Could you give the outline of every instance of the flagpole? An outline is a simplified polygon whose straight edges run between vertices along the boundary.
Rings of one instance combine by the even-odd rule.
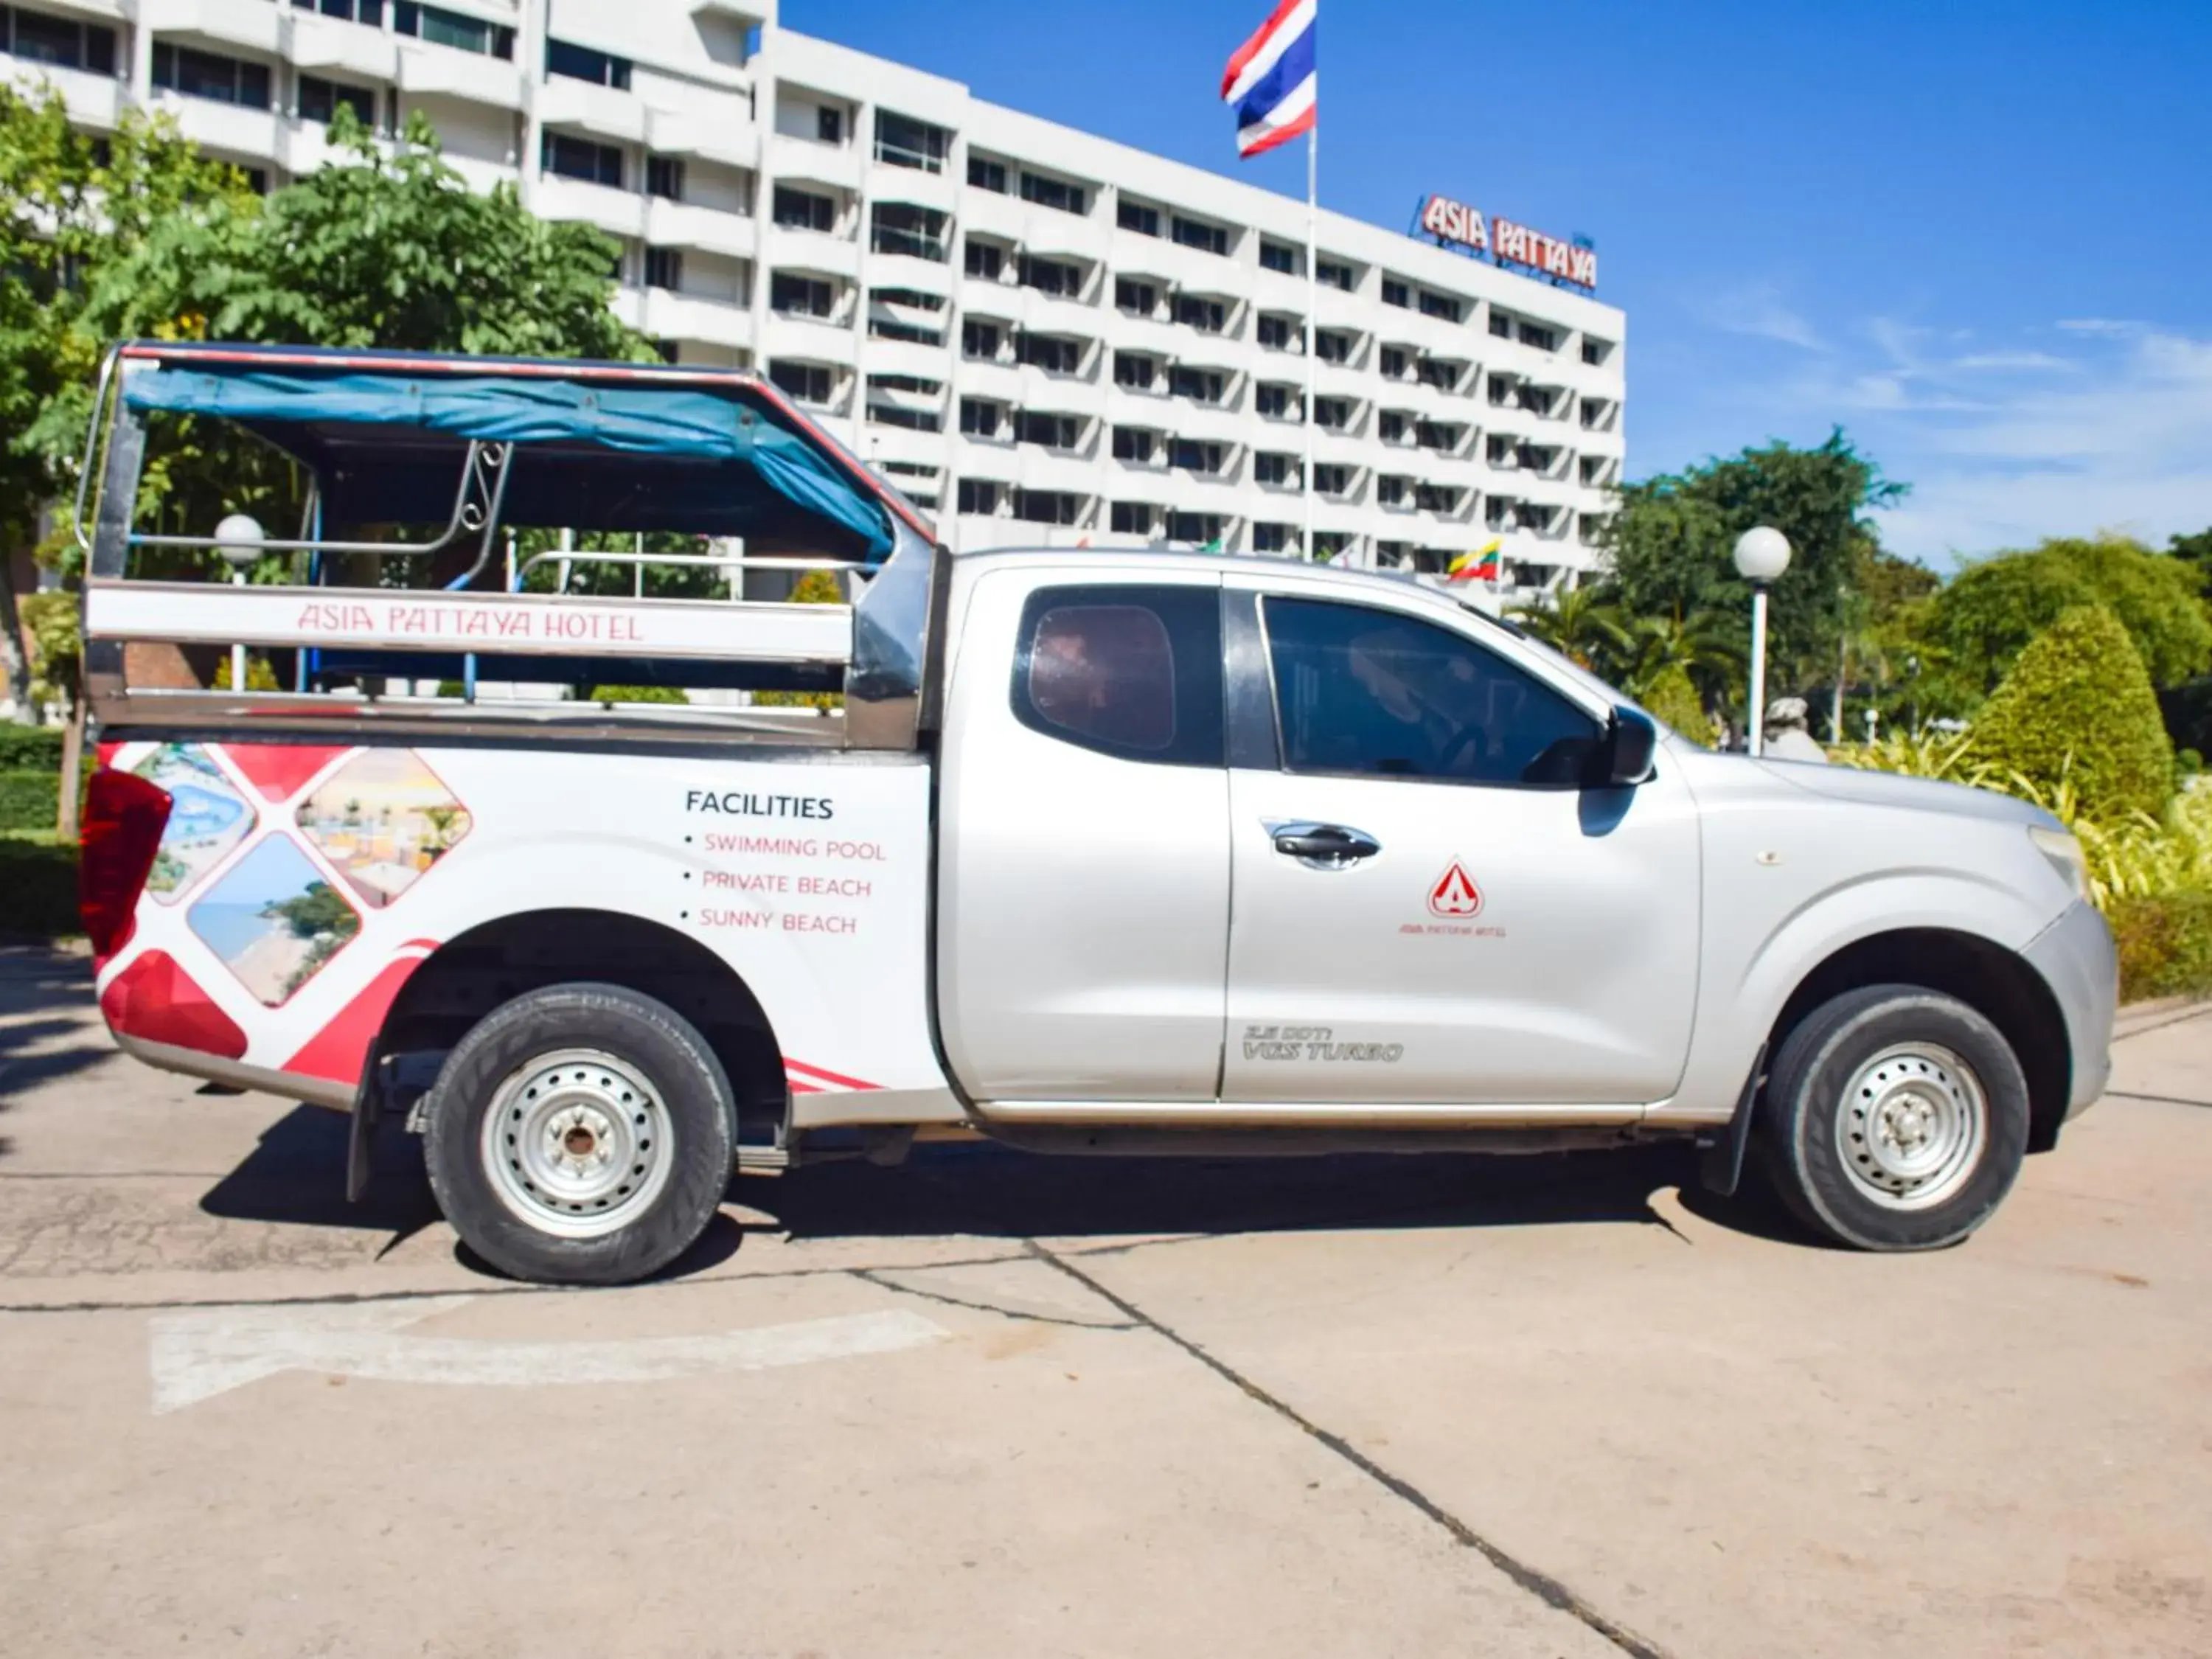
[[[1304,515],[1303,554],[1309,562],[1315,557],[1314,526],[1314,439],[1316,418],[1316,363],[1317,356],[1317,119],[1308,130],[1308,198],[1306,264],[1308,289],[1305,349],[1304,441]]]

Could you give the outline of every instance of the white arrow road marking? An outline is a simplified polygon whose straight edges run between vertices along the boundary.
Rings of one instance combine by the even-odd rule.
[[[149,1321],[153,1412],[162,1415],[267,1376],[289,1370],[306,1370],[387,1381],[487,1386],[532,1386],[643,1382],[793,1365],[854,1355],[893,1352],[945,1339],[950,1333],[932,1320],[904,1309],[700,1335],[580,1341],[510,1342],[402,1334],[399,1328],[465,1306],[475,1298],[461,1296],[362,1305],[211,1308],[160,1314]]]

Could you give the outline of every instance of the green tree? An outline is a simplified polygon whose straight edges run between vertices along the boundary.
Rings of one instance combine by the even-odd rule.
[[[848,602],[843,582],[835,572],[813,569],[799,577],[788,597],[789,603],[842,605]],[[842,693],[774,691],[757,691],[751,696],[754,705],[763,707],[805,707],[824,711],[843,708],[844,699]]]
[[[251,197],[242,173],[199,157],[167,118],[126,112],[103,147],[71,128],[62,94],[46,83],[29,90],[0,82],[0,664],[4,664],[7,695],[23,703],[29,696],[29,671],[19,645],[21,623],[11,556],[30,549],[41,507],[70,483],[98,339],[82,325],[88,276],[129,255],[154,228],[213,203]]]
[[[1687,670],[1681,664],[1669,661],[1657,670],[1638,698],[1648,712],[1686,738],[1706,747],[1712,747],[1716,730]]]
[[[1516,608],[1511,617],[1528,633],[1583,667],[1601,673],[1607,671],[1627,644],[1626,623],[1607,589],[1599,586],[1583,586],[1550,594],[1541,602]]]
[[[2093,539],[2051,539],[2030,550],[2001,553],[1960,570],[1935,599],[1930,632],[1966,685],[1975,692],[1989,692],[2002,678],[2033,639],[2069,610],[2088,603],[2106,606],[2126,630],[2154,685],[2173,686],[2212,667],[2212,618],[2199,595],[2203,572],[2181,558],[2159,554],[2130,539],[2105,535]]]
[[[1792,545],[1792,562],[1770,592],[1770,690],[1777,690],[1831,684],[1853,595],[1879,550],[1870,513],[1901,499],[1906,486],[1887,480],[1838,428],[1815,448],[1800,449],[1782,441],[1626,486],[1605,532],[1605,545],[1623,607],[1634,615],[1748,614],[1750,592],[1732,566],[1733,542],[1743,531],[1764,523],[1782,531]]]
[[[2177,534],[2171,538],[2168,551],[2170,556],[2192,565],[2203,576],[2212,577],[2212,527],[2204,531],[2188,535]]]
[[[2089,817],[2109,820],[2138,811],[2154,814],[2165,805],[2173,787],[2174,756],[2148,674],[2127,631],[2111,611],[2091,604],[2071,608],[2030,643],[1972,725],[1971,750],[1975,759],[2021,775],[2046,793],[2069,778]]]

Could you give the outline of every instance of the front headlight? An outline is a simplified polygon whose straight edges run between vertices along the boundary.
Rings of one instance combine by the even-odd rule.
[[[2070,887],[2077,898],[2087,900],[2091,895],[2086,857],[2080,842],[2071,832],[2032,826],[2027,833],[2033,844]]]

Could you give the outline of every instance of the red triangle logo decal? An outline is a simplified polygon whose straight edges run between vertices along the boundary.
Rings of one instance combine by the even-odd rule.
[[[1435,915],[1462,919],[1480,915],[1485,900],[1477,885],[1458,861],[1454,861],[1432,889],[1428,897],[1428,907]]]

